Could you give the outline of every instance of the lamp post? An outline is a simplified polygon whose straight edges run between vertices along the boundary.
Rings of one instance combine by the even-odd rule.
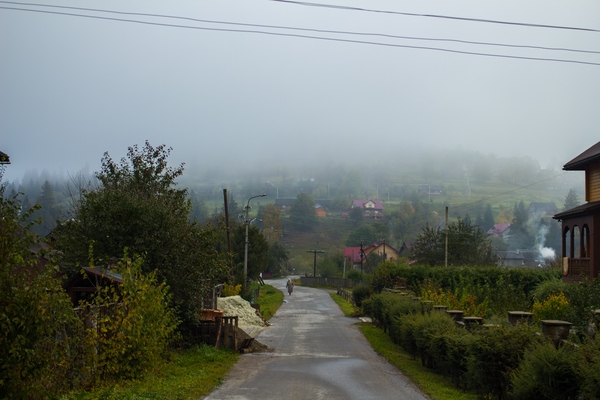
[[[253,196],[249,198],[246,206],[245,207],[245,220],[244,222],[246,226],[245,233],[245,242],[244,265],[244,271],[243,292],[245,293],[247,286],[247,268],[248,256],[249,234],[249,226],[250,222],[249,217],[249,211],[250,207],[249,204],[252,199],[260,197],[264,197],[267,195],[264,193],[259,195]]]

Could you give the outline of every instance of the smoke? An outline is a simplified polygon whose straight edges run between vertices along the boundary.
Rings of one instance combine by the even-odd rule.
[[[545,245],[549,231],[549,226],[542,222],[542,213],[535,213],[530,215],[527,222],[527,227],[530,234],[534,235],[535,239],[534,247],[540,254],[543,259],[553,259],[556,257],[556,253],[554,249],[545,246]]]

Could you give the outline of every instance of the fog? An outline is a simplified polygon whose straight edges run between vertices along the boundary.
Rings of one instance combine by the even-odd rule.
[[[149,140],[152,145],[166,144],[174,149],[170,161],[187,163],[186,173],[199,174],[205,171],[244,173],[261,168],[288,168],[340,163],[374,165],[413,159],[421,153],[464,151],[504,157],[532,157],[544,168],[557,169],[598,141],[600,90],[600,3],[592,1],[553,2],[407,1],[327,1],[328,5],[264,0],[210,1],[70,1],[64,0],[50,3],[63,8],[0,1],[0,150],[12,157],[3,180],[20,179],[28,169],[67,175],[82,170],[97,171],[105,150],[116,160],[126,155],[127,147]],[[413,37],[407,40],[383,35]]]

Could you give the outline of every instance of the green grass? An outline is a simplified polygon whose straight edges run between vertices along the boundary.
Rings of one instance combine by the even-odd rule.
[[[62,399],[104,399],[108,400],[117,399],[146,399],[177,400],[197,399],[210,393],[214,388],[222,383],[225,375],[238,360],[239,354],[227,349],[216,349],[211,346],[203,345],[198,347],[183,351],[170,353],[170,359],[155,370],[150,372],[142,379],[114,383],[88,392],[76,392],[62,397]]]
[[[464,392],[454,387],[450,379],[435,373],[423,366],[420,361],[415,359],[404,351],[401,347],[393,343],[387,334],[380,329],[370,324],[361,324],[359,328],[370,343],[374,350],[380,354],[389,362],[394,365],[399,369],[414,383],[433,400],[476,400],[478,395]]]
[[[269,320],[274,314],[281,305],[283,303],[284,295],[281,291],[270,285],[264,285],[260,287],[260,292],[256,303],[260,305],[260,312],[264,319]]]
[[[354,317],[359,316],[360,310],[351,303],[347,301],[341,296],[336,293],[329,293],[332,298],[340,308],[346,317]]]
[[[450,379],[437,374],[424,367],[419,360],[414,359],[399,346],[393,343],[387,334],[380,329],[370,324],[360,324],[359,328],[370,343],[374,350],[380,354],[389,362],[394,365],[399,369],[414,383],[433,400],[477,400],[477,395],[470,393],[466,393],[454,387]],[[357,316],[359,312],[352,304],[335,293],[330,293],[330,295],[347,317]]]

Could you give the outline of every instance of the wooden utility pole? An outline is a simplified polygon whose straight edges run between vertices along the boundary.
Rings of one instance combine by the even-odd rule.
[[[448,206],[446,206],[445,211],[445,267],[448,267]]]
[[[223,189],[224,201],[224,205],[226,225],[226,232],[229,260],[230,275],[231,279],[231,284],[234,284],[234,271],[233,267],[232,254],[230,238],[229,212],[228,207],[228,202],[227,189]]]
[[[316,257],[317,253],[325,253],[324,251],[318,250],[307,250],[307,252],[312,253],[314,253],[314,270],[313,277],[317,278],[316,277]]]

